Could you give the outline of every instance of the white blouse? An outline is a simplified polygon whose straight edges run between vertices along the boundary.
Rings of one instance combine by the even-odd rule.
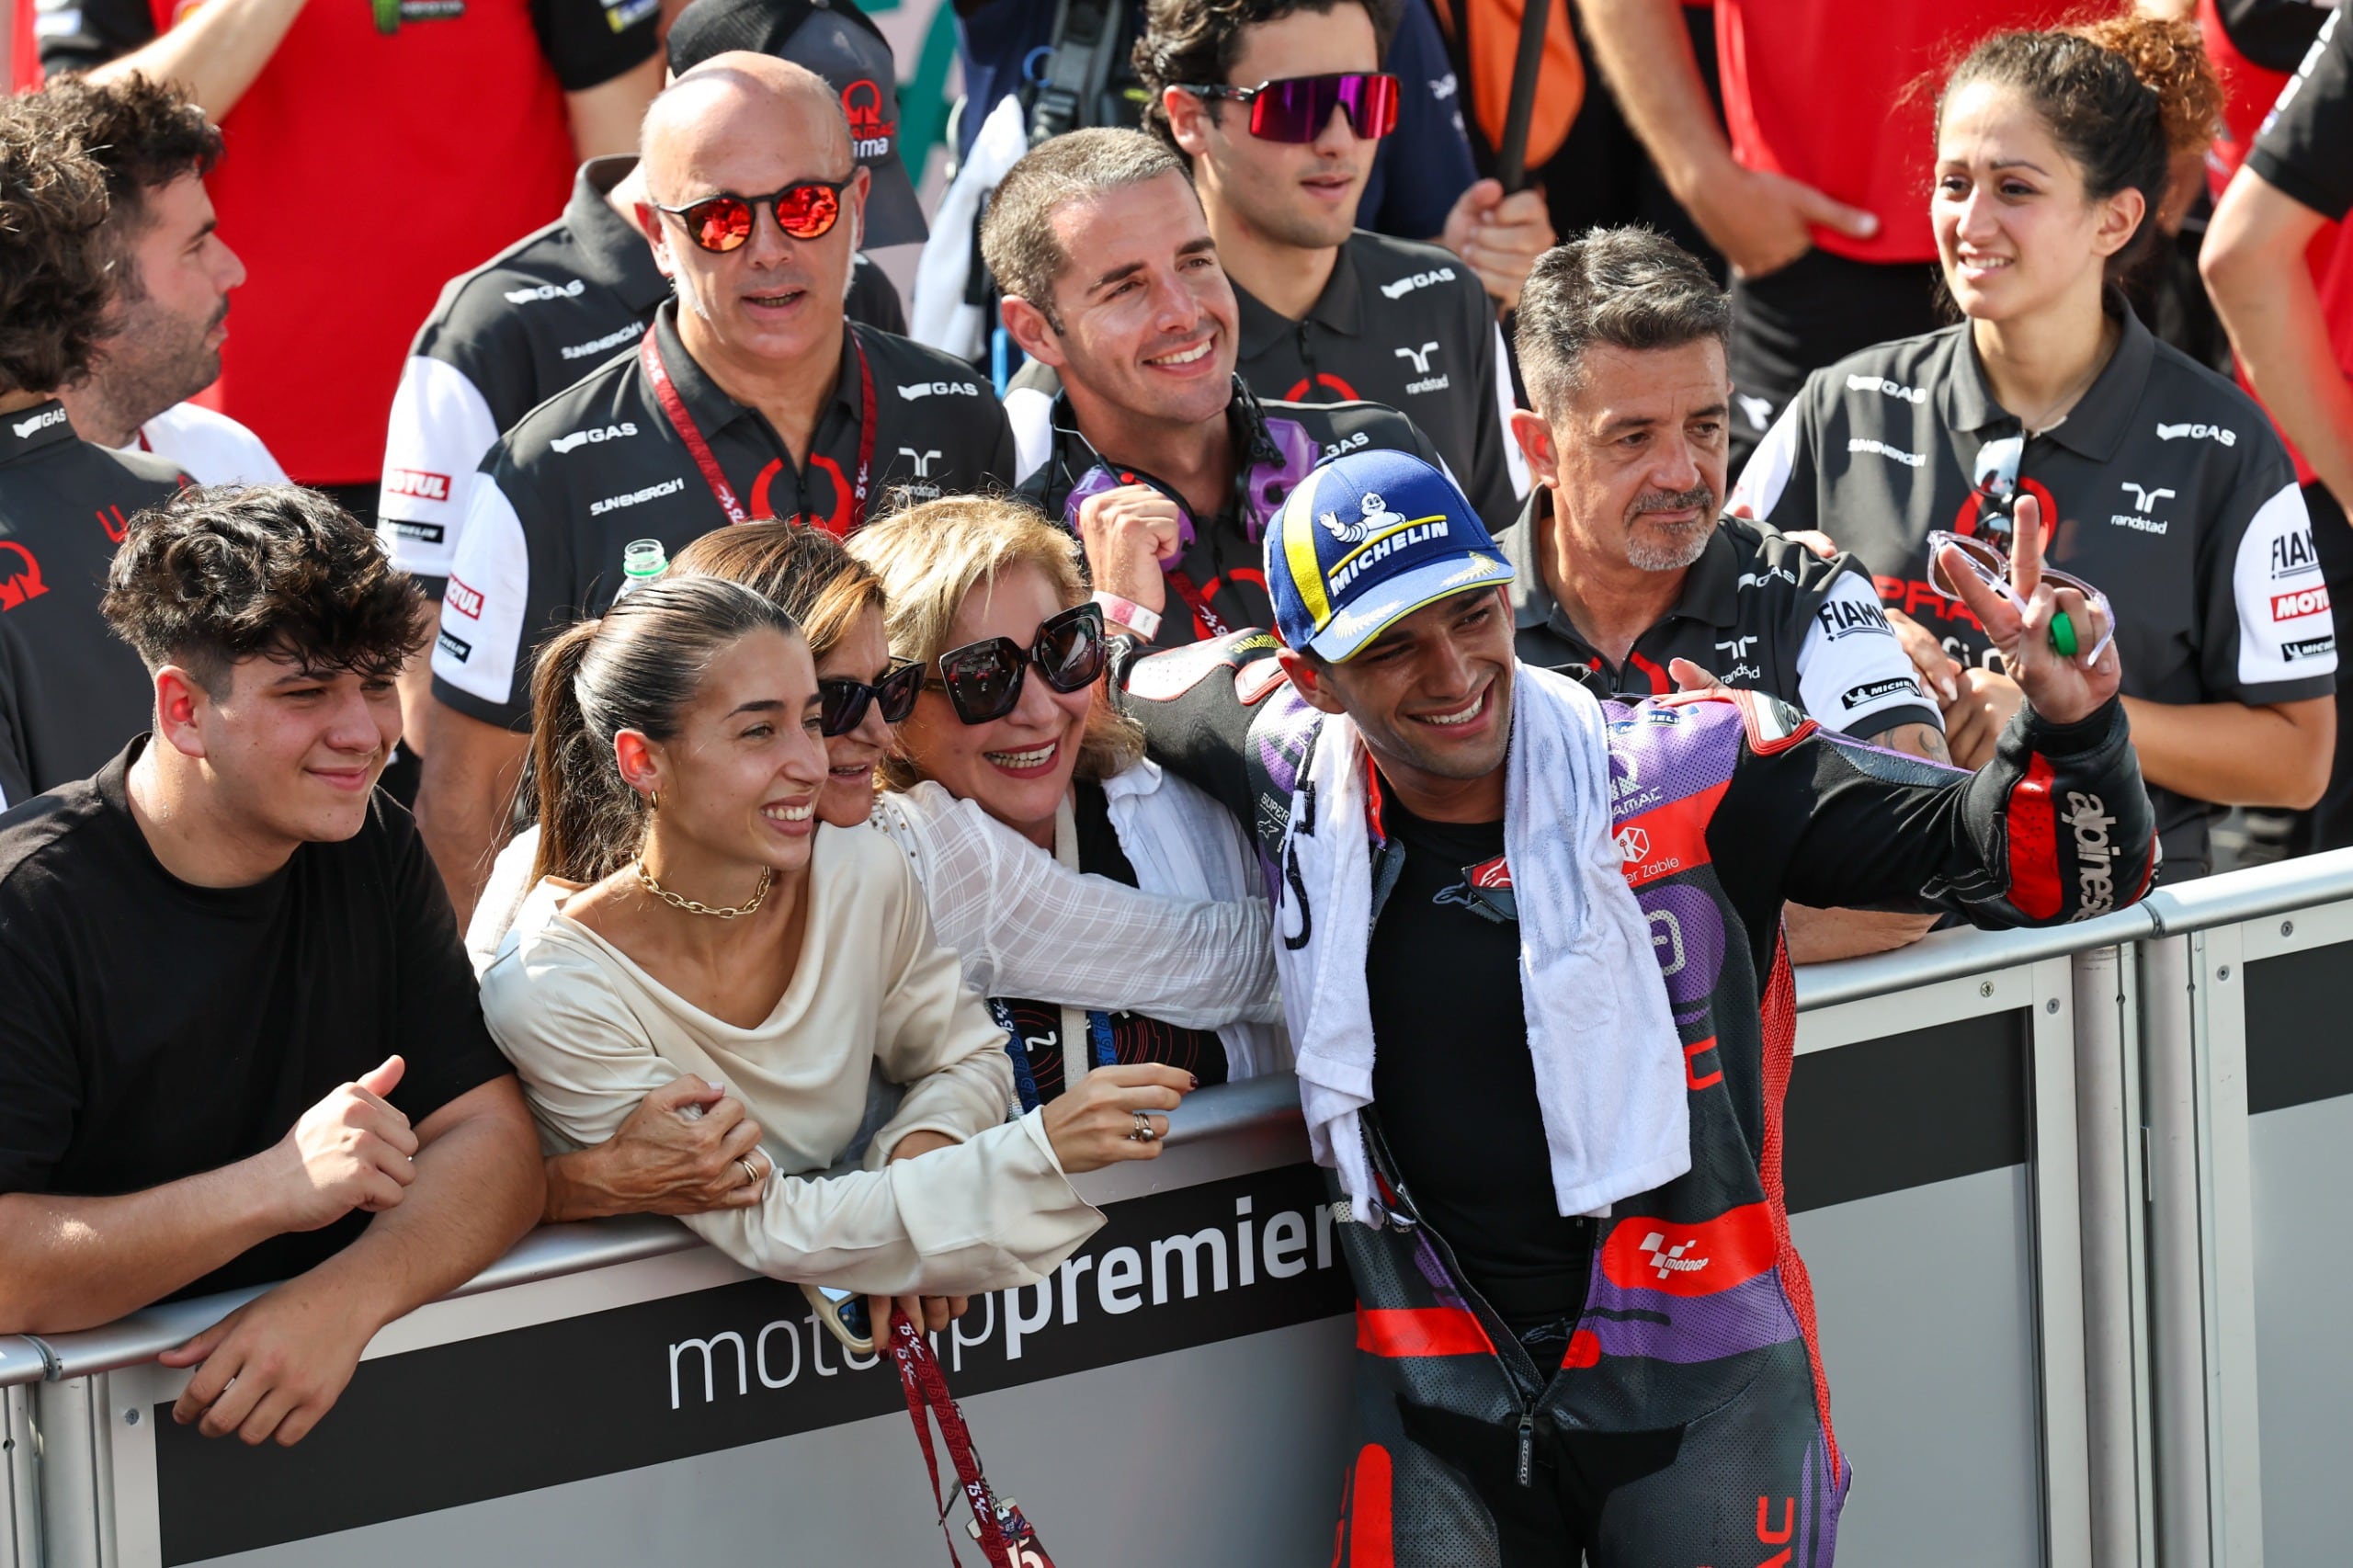
[[[983,995],[1010,995],[1112,1011],[1139,1011],[1178,1027],[1224,1029],[1238,1023],[1279,1029],[1280,1011],[1267,904],[1229,874],[1183,889],[1153,888],[1152,858],[1122,840],[1150,892],[1070,870],[981,810],[926,781],[908,791],[879,795],[871,824],[897,846],[921,883],[938,940],[958,954],[966,983]],[[540,836],[535,824],[501,849],[466,933],[467,950],[479,974],[488,969],[512,932],[542,923],[552,909],[556,889],[535,891],[529,875]],[[1288,1062],[1229,1062],[1234,1079]],[[818,838],[866,833],[826,825]],[[1234,852],[1213,835],[1208,843],[1230,859]]]
[[[1103,1220],[1070,1186],[1035,1112],[1006,1121],[1014,1074],[1002,1030],[933,936],[924,898],[903,857],[872,833],[826,830],[815,837],[802,952],[790,982],[768,1018],[748,1029],[712,1017],[677,996],[604,938],[562,912],[573,892],[547,883],[548,919],[514,932],[483,978],[483,1014],[496,1040],[517,1068],[535,1115],[557,1147],[585,1147],[609,1139],[648,1094],[688,1072],[729,1087],[762,1129],[761,1148],[776,1167],[757,1206],[684,1216],[686,1225],[745,1266],[777,1278],[870,1293],[972,1294],[1032,1283],[1051,1273]],[[870,1076],[905,1085],[897,1111],[870,1141],[861,1171],[824,1176],[854,1143],[867,1110]],[[938,1131],[957,1143],[901,1163],[885,1164],[901,1139],[917,1130]]]

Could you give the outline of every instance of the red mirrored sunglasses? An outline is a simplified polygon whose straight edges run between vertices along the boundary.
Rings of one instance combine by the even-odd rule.
[[[841,194],[852,181],[799,181],[767,196],[745,197],[725,192],[676,207],[655,205],[655,210],[679,219],[692,242],[707,252],[724,254],[739,248],[751,238],[758,207],[771,206],[779,228],[788,238],[805,242],[822,237],[835,226],[841,212]]]
[[[1398,77],[1388,74],[1346,73],[1271,80],[1248,88],[1212,85],[1185,85],[1179,89],[1203,99],[1237,101],[1250,106],[1249,131],[1254,137],[1279,142],[1304,143],[1315,141],[1328,124],[1336,108],[1345,110],[1358,139],[1381,139],[1395,130],[1399,99]]]

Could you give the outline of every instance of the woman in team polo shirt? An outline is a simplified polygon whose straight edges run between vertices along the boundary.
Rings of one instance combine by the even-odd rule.
[[[1731,508],[1790,530],[1819,529],[1867,563],[1889,608],[1918,624],[1915,656],[1942,701],[1954,760],[1977,767],[2022,699],[1975,619],[1930,574],[1931,533],[1951,533],[2003,554],[2020,498],[2039,504],[2050,564],[2103,589],[2115,607],[2128,711],[2174,880],[2209,869],[2208,824],[2224,804],[2309,806],[2325,788],[2333,749],[2335,649],[2330,608],[2292,465],[2261,410],[2234,385],[2151,336],[2115,287],[2154,245],[2171,152],[2211,138],[2220,96],[2192,27],[2129,16],[2066,29],[1995,34],[1960,62],[1939,98],[1932,216],[1946,282],[1965,320],[1938,333],[1881,345],[1815,373],[1762,444],[1734,488]]]

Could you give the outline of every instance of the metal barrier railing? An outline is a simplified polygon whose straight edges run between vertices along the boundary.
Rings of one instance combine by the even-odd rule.
[[[2022,1055],[2020,1119],[2026,1367],[2012,1368],[2034,1416],[2031,1509],[2042,1561],[2063,1565],[2249,1565],[2261,1562],[2267,1525],[2287,1541],[2303,1526],[2295,1501],[2264,1484],[2267,1433],[2279,1448],[2305,1435],[2267,1425],[2263,1413],[2309,1329],[2257,1287],[2257,1256],[2282,1187],[2256,1191],[2268,1142],[2250,1136],[2248,965],[2294,958],[2311,985],[2344,970],[2346,1009],[2316,1023],[2353,1018],[2353,965],[2330,962],[2334,947],[2353,944],[2353,850],[2167,889],[2117,915],[2062,930],[1942,933],[1899,952],[1801,971],[1801,1084],[1860,1078],[1858,1042],[1965,1051],[1982,1040]],[[256,1292],[157,1306],[89,1333],[0,1340],[0,1565],[129,1564],[174,1560],[160,1540],[154,1424],[138,1431],[140,1403],[164,1386],[149,1362]],[[675,1221],[641,1218],[540,1230],[449,1300],[384,1331],[369,1357],[454,1342],[425,1320],[463,1312],[472,1332],[519,1332],[576,1313],[552,1298],[631,1282],[614,1301],[748,1288]],[[1294,1086],[1279,1077],[1202,1092],[1176,1116],[1164,1157],[1086,1177],[1081,1187],[1118,1217],[1199,1189],[1233,1187],[1245,1217],[1253,1173],[1285,1173],[1304,1157]],[[1825,1178],[1827,1204],[1798,1218],[1801,1247],[1835,1264],[1840,1224],[1927,1198],[1927,1187],[1856,1201]],[[988,1303],[1007,1341],[1052,1327],[1058,1305],[1051,1286]],[[1904,1493],[1900,1463],[1866,1457],[1859,1498]],[[1249,1284],[1253,1221],[1270,1226],[1276,1197],[1233,1231],[1242,1285]],[[1834,1356],[1833,1389],[1865,1417],[1872,1415],[1871,1377],[1847,1394]],[[1065,1270],[1059,1311],[1070,1322],[1079,1281]],[[1850,1551],[1867,1546],[1862,1517],[1850,1507]],[[1316,1354],[1345,1358],[1345,1342],[1324,1334]],[[1329,1514],[1321,1475],[1307,1485],[1316,1510]],[[1915,1538],[1901,1560],[1938,1562]],[[2341,1176],[2353,1179],[2353,1137],[2345,1138]],[[2286,1389],[2281,1410],[2314,1404]],[[1226,1240],[1214,1253],[1222,1290]]]

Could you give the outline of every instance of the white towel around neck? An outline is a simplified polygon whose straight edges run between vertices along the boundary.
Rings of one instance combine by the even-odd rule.
[[[1611,828],[1607,727],[1600,704],[1574,681],[1516,665],[1513,726],[1506,763],[1506,847],[1518,917],[1520,988],[1558,1213],[1606,1214],[1612,1204],[1685,1174],[1690,1163],[1684,1061],[1642,909],[1625,882]],[[1310,903],[1306,945],[1278,955],[1305,1115],[1317,1161],[1336,1167],[1357,1220],[1378,1225],[1384,1216],[1360,1132],[1359,1110],[1371,1102],[1376,1044],[1365,974],[1371,922],[1371,874],[1361,734],[1344,714],[1325,718],[1303,785],[1313,785],[1313,832],[1300,833],[1302,799],[1294,796],[1291,846]],[[1298,930],[1301,912],[1290,909],[1277,928]]]

